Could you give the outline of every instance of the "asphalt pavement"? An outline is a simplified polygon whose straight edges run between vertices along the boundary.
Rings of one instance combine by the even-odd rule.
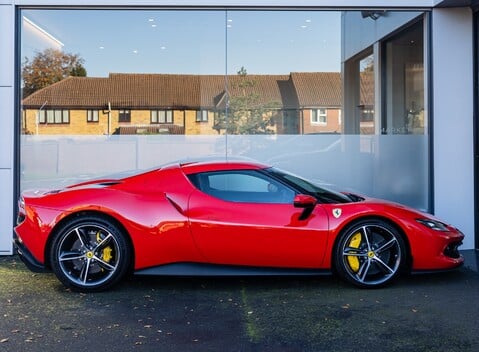
[[[16,256],[0,256],[0,351],[66,351],[73,352],[96,351],[341,351],[414,351],[475,352],[479,350],[479,254],[473,250],[463,252],[466,258],[465,266],[453,272],[405,276],[385,288],[369,290],[355,288],[332,276],[309,278],[276,277],[272,278],[190,278],[132,277],[108,292],[84,294],[69,291],[63,287],[51,273],[31,273]]]

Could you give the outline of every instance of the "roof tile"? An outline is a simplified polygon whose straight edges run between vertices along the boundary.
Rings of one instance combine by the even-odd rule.
[[[106,108],[109,102],[113,108],[149,109],[154,108],[187,108],[191,109],[208,108],[213,108],[220,104],[226,93],[226,86],[231,97],[254,94],[258,97],[258,104],[274,102],[280,104],[284,108],[294,108],[306,106],[341,106],[341,81],[339,73],[330,73],[318,72],[304,73],[296,72],[289,75],[232,75],[228,76],[220,75],[153,74],[112,73],[107,77],[103,78],[91,77],[70,77],[34,93],[23,100],[23,108],[38,108],[44,104],[51,107],[58,107],[84,109],[88,108],[95,109]]]

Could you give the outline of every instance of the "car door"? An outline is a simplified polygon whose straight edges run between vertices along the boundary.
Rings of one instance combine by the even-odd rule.
[[[255,170],[238,170],[202,173],[194,175],[197,188],[190,196],[188,214],[193,238],[199,250],[210,263],[223,264],[277,267],[318,268],[323,257],[328,235],[328,221],[327,216],[320,206],[316,207],[310,216],[303,220],[300,217],[304,209],[294,208],[293,201],[297,192],[267,175]]]

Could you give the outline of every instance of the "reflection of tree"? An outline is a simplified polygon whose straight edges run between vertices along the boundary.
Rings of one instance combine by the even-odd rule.
[[[224,131],[229,134],[275,134],[274,128],[275,122],[278,116],[278,111],[282,103],[275,101],[265,101],[258,90],[258,84],[254,79],[247,76],[246,68],[242,67],[238,72],[238,76],[234,81],[230,83],[230,91],[227,97],[228,100],[226,112],[219,113],[213,128],[219,132]]]
[[[362,60],[361,59],[360,66],[361,66],[360,68],[361,72],[374,72],[374,56],[372,55],[370,55]]]
[[[36,54],[32,60],[25,58],[22,69],[22,78],[24,83],[23,92],[24,98],[38,90],[60,81],[69,76],[79,76],[83,77],[87,75],[86,69],[83,67],[84,59],[77,54],[65,53],[59,50],[50,48]]]

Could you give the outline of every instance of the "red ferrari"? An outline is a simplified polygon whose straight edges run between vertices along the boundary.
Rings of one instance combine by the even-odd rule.
[[[19,201],[19,212],[14,241],[20,255],[31,269],[51,269],[62,283],[71,289],[88,292],[107,289],[132,272],[145,275],[314,275],[333,272],[358,287],[377,287],[387,284],[403,272],[453,269],[464,262],[458,250],[464,236],[459,230],[429,215],[398,204],[348,193],[331,192],[294,175],[257,163],[231,162],[197,162],[170,165],[124,178],[91,181],[56,190],[24,192]]]

